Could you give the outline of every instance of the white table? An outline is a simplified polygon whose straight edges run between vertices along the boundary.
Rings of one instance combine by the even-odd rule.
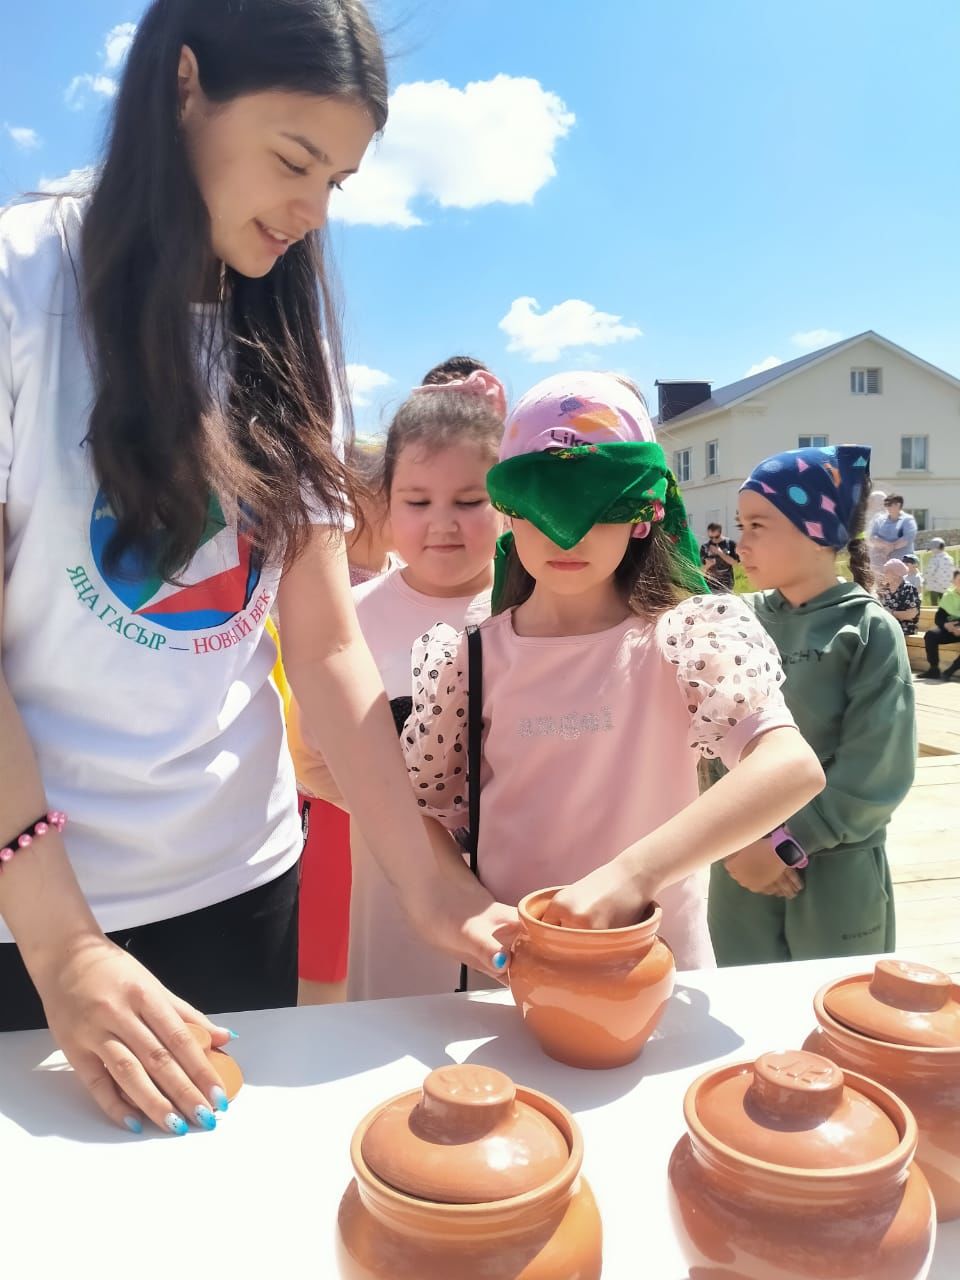
[[[606,1230],[604,1280],[687,1280],[666,1212],[664,1171],[670,1151],[683,1131],[681,1100],[688,1084],[712,1064],[799,1045],[813,1026],[812,995],[824,981],[867,966],[845,960],[681,974],[664,1022],[635,1065],[615,1072],[572,1071],[548,1060],[527,1036],[506,993],[448,996],[231,1015],[226,1022],[241,1034],[233,1050],[246,1073],[247,1085],[216,1132],[179,1138],[115,1132],[88,1103],[45,1032],[0,1035],[0,1274],[29,1280],[205,1278],[218,1272],[244,1280],[335,1280],[332,1240],[338,1201],[351,1175],[348,1153],[351,1134],[360,1117],[387,1096],[419,1085],[428,1069],[448,1061],[476,1061],[502,1068],[516,1081],[554,1095],[577,1115],[585,1136],[585,1170],[597,1195]],[[930,1280],[955,1280],[960,1273],[960,1222],[941,1228]]]

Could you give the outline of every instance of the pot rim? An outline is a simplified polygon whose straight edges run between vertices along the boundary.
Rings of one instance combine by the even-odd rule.
[[[609,929],[586,929],[555,925],[544,921],[530,909],[538,899],[550,900],[566,886],[554,886],[537,890],[526,895],[520,900],[517,909],[524,926],[529,930],[538,932],[552,938],[566,937],[572,940],[593,939],[603,939],[614,941],[652,938],[658,933],[662,920],[662,909],[656,901],[651,901],[642,920],[630,925]]]
[[[960,1046],[927,1046],[881,1039],[856,1030],[833,1016],[826,1008],[825,999],[828,993],[842,985],[869,980],[870,974],[855,974],[839,979],[835,979],[823,985],[814,996],[814,1011],[818,1021],[824,1029],[830,1032],[840,1032],[860,1044],[874,1048],[887,1049],[913,1055],[920,1055],[932,1061],[948,1061],[952,1058],[960,1061]]]
[[[752,1068],[757,1058],[752,1058],[715,1067],[700,1075],[689,1087],[684,1098],[684,1116],[688,1131],[696,1149],[718,1157],[725,1166],[748,1170],[758,1175],[777,1180],[786,1179],[795,1187],[798,1183],[811,1190],[827,1190],[857,1180],[891,1177],[909,1166],[915,1155],[919,1138],[917,1122],[911,1111],[894,1092],[865,1076],[840,1066],[845,1084],[878,1104],[896,1127],[901,1140],[890,1152],[874,1160],[854,1165],[807,1169],[778,1164],[745,1154],[714,1136],[701,1121],[695,1107],[699,1094],[706,1082],[732,1077]]]
[[[538,1091],[515,1084],[517,1100],[535,1108],[556,1124],[569,1148],[568,1160],[554,1176],[539,1187],[501,1200],[480,1202],[476,1204],[450,1203],[426,1200],[398,1190],[383,1180],[369,1167],[362,1154],[363,1140],[372,1123],[386,1107],[408,1100],[415,1101],[422,1093],[419,1088],[396,1095],[377,1105],[359,1123],[351,1141],[351,1160],[360,1188],[373,1194],[384,1209],[402,1214],[406,1211],[428,1211],[438,1222],[455,1220],[480,1226],[492,1220],[500,1220],[527,1213],[531,1209],[560,1198],[573,1188],[580,1174],[583,1160],[583,1138],[575,1118],[561,1103]]]

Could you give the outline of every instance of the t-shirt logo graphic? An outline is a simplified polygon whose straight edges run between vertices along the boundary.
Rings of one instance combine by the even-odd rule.
[[[260,580],[262,560],[247,535],[228,526],[217,498],[211,498],[207,523],[198,551],[175,585],[165,581],[155,572],[156,553],[126,552],[113,574],[105,566],[105,553],[118,524],[108,501],[101,490],[95,500],[90,528],[90,542],[96,565],[105,582],[135,618],[142,618],[157,627],[184,632],[221,628],[249,606]]]

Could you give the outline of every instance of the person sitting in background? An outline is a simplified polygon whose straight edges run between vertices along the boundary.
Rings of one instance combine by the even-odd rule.
[[[941,676],[939,664],[939,648],[941,644],[957,644],[960,640],[960,570],[955,568],[951,587],[943,594],[935,616],[935,628],[925,632],[924,643],[929,664],[929,669],[921,675],[920,679],[941,679],[949,682],[960,670],[960,657],[954,660]]]
[[[707,525],[708,540],[700,547],[700,556],[705,576],[712,590],[731,593],[734,586],[734,567],[739,561],[735,543],[730,539],[722,538],[722,526],[718,523],[714,522]]]
[[[920,594],[916,587],[907,583],[908,567],[901,559],[890,559],[885,564],[878,587],[880,600],[883,605],[900,624],[905,636],[916,634],[920,610]]]
[[[940,605],[943,594],[951,589],[957,566],[945,549],[945,543],[942,538],[936,537],[930,541],[931,553],[927,560],[925,572],[925,584],[933,606]]]
[[[902,556],[903,562],[907,565],[908,571],[905,581],[908,585],[914,586],[920,594],[922,602],[922,596],[924,580],[920,570],[920,562],[918,556],[909,553]]]

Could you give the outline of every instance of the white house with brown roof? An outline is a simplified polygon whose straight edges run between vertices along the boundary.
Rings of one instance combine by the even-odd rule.
[[[739,485],[761,459],[782,450],[820,444],[864,443],[873,446],[873,487],[905,496],[905,508],[916,516],[921,530],[960,528],[960,380],[872,331],[866,332],[716,390],[707,382],[660,381],[657,433],[682,489],[696,536],[703,541],[707,523],[718,520],[729,535],[735,523]]]

